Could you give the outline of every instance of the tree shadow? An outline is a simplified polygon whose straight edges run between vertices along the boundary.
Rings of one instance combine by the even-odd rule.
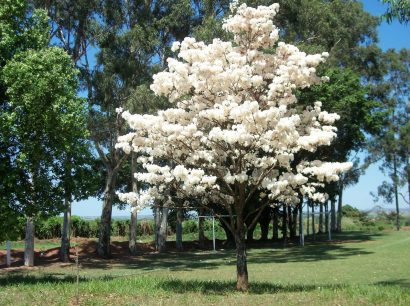
[[[0,287],[19,285],[30,285],[52,283],[52,284],[61,283],[76,283],[77,279],[75,275],[69,275],[62,273],[47,273],[40,275],[27,274],[23,274],[20,272],[9,272],[6,277],[0,277]],[[79,277],[79,282],[86,282],[91,280],[84,277]],[[102,279],[108,280],[113,278],[109,276],[104,276]]]
[[[232,281],[201,281],[191,280],[187,281],[176,279],[171,280],[166,280],[158,282],[157,287],[169,291],[182,294],[189,292],[208,294],[216,294],[221,295],[235,292],[236,282]],[[248,294],[269,294],[291,292],[304,292],[316,290],[319,288],[329,288],[335,289],[347,287],[343,284],[323,285],[300,285],[294,284],[284,285],[265,282],[251,282]]]
[[[374,285],[389,286],[396,286],[401,287],[410,288],[410,280],[408,279],[396,279],[394,280],[390,280],[382,281],[374,283]]]
[[[252,243],[248,246],[249,253],[248,260],[249,264],[260,264],[298,262],[309,262],[325,260],[335,260],[360,255],[360,256],[372,254],[372,252],[353,244],[373,240],[377,237],[383,235],[378,233],[376,234],[357,232],[347,232],[335,235],[333,241],[327,241],[326,235],[318,236],[315,241],[308,241],[303,248],[295,243],[289,244],[285,248],[281,242],[266,241],[260,244]],[[235,250],[231,249],[220,249],[215,252],[202,250],[178,252],[172,251],[161,253],[148,252],[135,256],[125,256],[123,255],[109,259],[103,259],[92,257],[86,257],[80,260],[83,269],[98,269],[109,270],[114,267],[125,269],[145,271],[151,271],[161,269],[166,269],[172,271],[193,271],[196,269],[216,269],[223,265],[235,265]]]

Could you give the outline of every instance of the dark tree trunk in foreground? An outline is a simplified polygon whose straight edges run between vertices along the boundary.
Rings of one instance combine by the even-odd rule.
[[[328,206],[328,202],[327,200],[324,206],[325,212],[325,232],[328,233],[329,229],[329,221]]]
[[[247,292],[249,288],[249,282],[248,277],[246,249],[245,238],[245,233],[244,224],[242,216],[238,214],[237,219],[237,228],[235,234],[236,253],[237,265],[237,281],[236,288],[238,291]]]
[[[71,232],[70,234],[71,222],[71,204],[70,197],[66,195],[65,202],[65,207],[63,219],[63,224],[62,235],[60,253],[60,260],[63,262],[69,262],[70,258],[70,238]]]
[[[111,258],[111,249],[110,245],[111,229],[112,207],[113,199],[114,201],[116,179],[117,173],[113,171],[109,171],[107,174],[105,190],[104,191],[103,205],[100,225],[99,228],[99,236],[97,252],[99,256],[106,258]]]
[[[176,246],[177,250],[181,251],[183,250],[182,231],[182,227],[183,217],[182,210],[183,209],[179,208],[177,210],[177,215],[176,234]]]
[[[32,217],[27,217],[26,223],[25,242],[24,261],[24,265],[29,267],[33,267],[34,265],[34,231],[35,233],[34,218]]]

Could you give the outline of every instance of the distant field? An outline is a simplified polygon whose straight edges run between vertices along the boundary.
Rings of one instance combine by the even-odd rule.
[[[52,264],[31,269],[16,268],[0,270],[0,297],[1,305],[74,305],[78,299],[81,305],[182,305],[188,304],[225,305],[382,305],[410,305],[410,231],[374,233],[351,232],[336,236],[333,242],[309,242],[304,248],[296,246],[285,248],[279,246],[249,250],[249,271],[251,286],[249,294],[242,294],[234,291],[235,275],[235,255],[233,250],[223,250],[216,253],[207,251],[158,254],[148,254],[126,259],[103,260],[92,258],[81,258],[80,281],[78,287],[75,282],[76,269],[72,263],[68,265]]]

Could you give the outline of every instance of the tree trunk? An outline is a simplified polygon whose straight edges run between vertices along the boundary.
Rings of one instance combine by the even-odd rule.
[[[300,245],[303,246],[304,246],[304,234],[303,217],[303,198],[302,198],[299,205],[299,229]]]
[[[237,229],[235,235],[236,250],[237,266],[237,281],[236,288],[238,291],[247,292],[249,288],[248,274],[247,265],[246,251],[245,236],[245,232],[242,218],[239,214],[237,217]]]
[[[283,243],[285,247],[287,243],[287,234],[288,222],[287,213],[286,204],[283,204],[283,208],[282,223],[282,229]]]
[[[182,227],[183,217],[182,210],[183,209],[179,208],[177,210],[177,215],[176,234],[176,246],[177,250],[181,251],[183,250],[182,231]]]
[[[198,232],[199,238],[198,236],[199,242],[199,246],[200,248],[204,248],[205,246],[205,240],[204,227],[204,223],[205,219],[203,217],[199,217],[198,222]],[[199,215],[202,216],[203,216],[203,208],[199,209]]]
[[[246,240],[248,242],[252,242],[254,239],[253,234],[254,236],[254,231],[256,227],[257,223],[254,223],[256,224],[252,227],[250,227],[247,229]]]
[[[309,236],[310,232],[310,222],[309,217],[310,219],[309,206],[309,200],[308,200],[306,205],[307,207],[307,223],[306,228],[307,236]]]
[[[335,200],[333,197],[331,200],[331,231],[334,232],[335,232],[336,228],[336,219],[335,204]]]
[[[132,255],[136,255],[137,253],[137,211],[133,209],[131,209],[131,216],[129,230],[129,250]],[[137,165],[136,161],[137,157],[135,152],[131,152],[131,176],[132,188],[132,192],[137,193],[138,193],[138,184],[137,180],[134,175],[137,171]]]
[[[137,246],[137,211],[132,209],[131,214],[129,229],[129,250],[131,254],[135,256],[136,255],[138,251]]]
[[[342,232],[342,216],[343,218],[342,209],[343,202],[342,204],[343,198],[343,186],[342,179],[339,183],[339,191],[338,202],[337,221],[337,232]]]
[[[272,240],[276,240],[276,242],[279,238],[279,231],[278,227],[279,217],[279,207],[277,206],[275,206],[273,210],[273,231]]]
[[[226,225],[222,220],[220,220],[220,224],[224,231],[226,236],[226,241],[224,242],[225,246],[230,247],[236,246],[235,245],[235,238],[232,232]],[[222,219],[223,218],[228,222],[229,222],[229,218],[225,217],[220,218]]]
[[[320,203],[319,210],[320,208],[319,223],[319,233],[322,234],[323,232],[323,219],[324,221],[323,216],[323,203]]]
[[[328,202],[327,200],[324,206],[325,212],[325,232],[328,233],[329,229],[329,221],[328,206]]]
[[[99,256],[106,258],[111,258],[111,249],[110,245],[111,229],[112,209],[112,205],[115,194],[115,186],[117,173],[111,170],[109,170],[107,174],[105,190],[104,189],[103,205],[100,224],[99,229],[99,238],[97,252]]]
[[[397,165],[397,159],[396,155],[394,155],[393,160],[393,175],[394,193],[395,197],[396,215],[396,228],[399,232],[400,228],[400,213],[399,209],[398,192],[398,184]]]
[[[271,215],[272,210],[270,207],[267,207],[263,209],[265,210],[259,218],[259,222],[261,230],[261,241],[265,241],[268,240],[269,228],[271,217],[270,213]]]
[[[63,219],[63,225],[61,242],[60,255],[60,260],[63,262],[69,262],[70,258],[70,245],[71,213],[71,196],[67,195],[64,200],[65,204],[65,207]]]
[[[292,208],[291,207],[292,215],[292,224],[290,228],[290,236],[292,239],[296,239],[297,233],[297,223],[298,211],[298,207],[296,206]]]
[[[168,218],[169,208],[167,207],[162,207],[160,208],[159,217],[159,227],[157,231],[157,239],[156,250],[161,253],[165,251],[166,249],[167,232],[168,222]]]
[[[315,239],[316,230],[315,229],[315,217],[314,204],[315,203],[311,202],[312,206],[312,231],[313,239]]]
[[[25,242],[24,263],[25,266],[32,267],[34,266],[34,231],[35,233],[34,218],[32,217],[27,217],[26,223]]]

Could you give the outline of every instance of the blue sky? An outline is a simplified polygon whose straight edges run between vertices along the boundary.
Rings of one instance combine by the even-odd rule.
[[[358,183],[354,186],[350,187],[345,190],[343,203],[352,205],[360,209],[369,209],[375,205],[369,192],[375,192],[383,180],[388,180],[378,168],[378,165],[373,165],[367,169],[366,173],[360,179]],[[379,46],[384,50],[391,48],[397,49],[406,48],[410,48],[410,25],[406,26],[402,25],[396,21],[390,24],[384,22],[378,27],[379,41]],[[85,216],[98,216],[101,214],[102,202],[96,199],[92,198],[81,202],[73,203],[72,212],[74,215]],[[379,16],[386,10],[386,6],[382,5],[378,0],[363,0],[364,9],[374,15]],[[120,210],[115,207],[113,209],[113,216],[129,216],[129,209]],[[141,215],[150,214],[150,209],[141,211]],[[403,201],[401,204],[402,209],[407,206]],[[391,205],[385,207],[394,208]]]

